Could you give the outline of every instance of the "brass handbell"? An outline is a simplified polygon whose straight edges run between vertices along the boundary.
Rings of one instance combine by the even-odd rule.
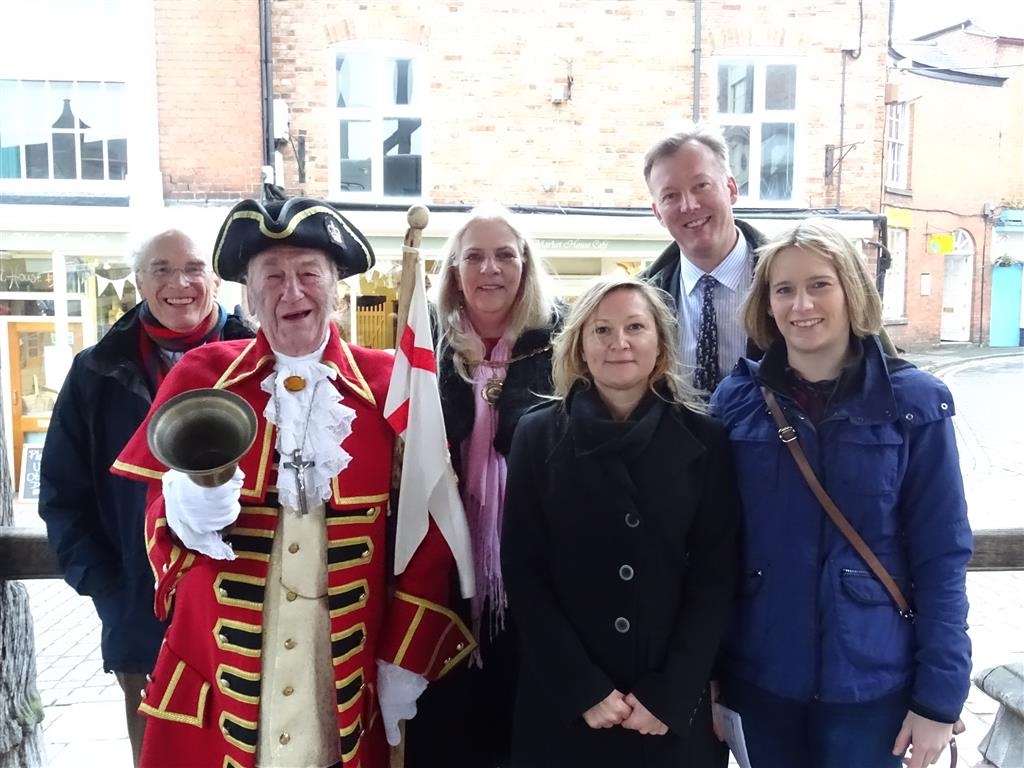
[[[228,482],[233,476],[238,463],[256,440],[257,420],[254,409],[241,397],[225,390],[208,388],[188,391],[169,399],[153,415],[147,429],[147,439],[150,449],[158,460],[168,467],[186,473],[194,483],[204,487],[215,487]]]

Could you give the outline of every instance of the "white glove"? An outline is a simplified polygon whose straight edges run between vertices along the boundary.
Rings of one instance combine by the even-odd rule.
[[[240,468],[236,468],[234,476],[227,482],[217,487],[207,488],[194,483],[186,474],[172,469],[163,475],[163,492],[168,525],[186,547],[215,559],[234,560],[235,556],[230,546],[222,539],[220,532],[236,520],[240,512],[239,500],[244,474]]]
[[[386,737],[389,745],[396,746],[400,743],[401,735],[398,726],[399,721],[412,719],[417,713],[416,701],[427,686],[427,680],[420,675],[388,662],[377,660],[378,674],[378,696]]]

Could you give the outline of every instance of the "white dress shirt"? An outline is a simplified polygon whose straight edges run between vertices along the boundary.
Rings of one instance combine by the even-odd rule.
[[[729,254],[710,274],[718,281],[713,294],[718,333],[719,370],[722,378],[729,375],[739,358],[746,354],[747,336],[742,324],[741,307],[751,288],[753,269],[753,255],[745,238],[738,231],[737,243]],[[691,384],[696,364],[696,350],[702,303],[702,291],[697,289],[698,282],[705,272],[682,255],[680,273],[680,299],[678,310],[681,372],[684,380]]]

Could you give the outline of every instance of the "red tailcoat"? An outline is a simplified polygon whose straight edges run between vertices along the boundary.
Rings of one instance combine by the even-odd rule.
[[[262,332],[253,340],[209,344],[189,352],[173,367],[159,391],[149,414],[112,468],[112,472],[150,482],[146,519],[146,545],[156,579],[155,611],[161,619],[174,613],[140,710],[149,717],[141,761],[146,768],[254,766],[260,693],[263,600],[272,542],[280,512],[274,494],[276,429],[262,417],[270,396],[259,385],[273,369],[276,360]],[[445,674],[473,649],[473,637],[456,615],[446,608],[453,560],[446,543],[432,521],[428,534],[390,596],[386,583],[388,556],[385,531],[394,435],[382,415],[392,364],[391,354],[346,345],[333,327],[322,361],[337,370],[336,385],[346,405],[357,411],[352,433],[341,444],[353,459],[332,484],[333,495],[326,503],[328,592],[340,755],[346,767],[385,768],[387,752],[376,694],[376,659],[392,662],[433,680]],[[165,468],[151,454],[145,437],[149,419],[162,403],[181,392],[203,387],[225,388],[245,398],[258,414],[258,432],[253,446],[239,463],[245,475],[239,519],[223,533],[238,557],[234,561],[216,560],[183,547],[167,526],[160,480]]]

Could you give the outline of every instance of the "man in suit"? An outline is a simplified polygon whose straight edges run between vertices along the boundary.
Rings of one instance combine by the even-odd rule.
[[[652,196],[653,213],[675,240],[640,277],[669,293],[675,299],[680,327],[680,356],[683,378],[700,390],[711,393],[720,379],[729,374],[740,355],[759,357],[761,352],[748,343],[739,310],[751,287],[756,250],[765,240],[762,234],[745,222],[734,219],[732,208],[739,191],[730,169],[727,146],[721,131],[705,123],[689,123],[684,128],[657,141],[645,155],[644,176]]]

